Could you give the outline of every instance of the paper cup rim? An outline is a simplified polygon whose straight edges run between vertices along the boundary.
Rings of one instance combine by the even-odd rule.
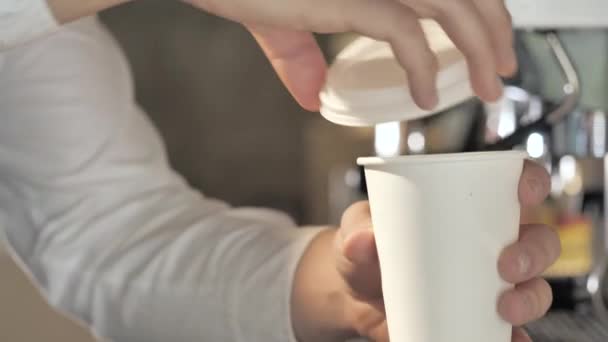
[[[491,152],[477,152],[455,153],[439,154],[413,155],[390,157],[362,157],[357,159],[357,164],[361,166],[369,166],[393,164],[414,163],[418,164],[423,163],[437,163],[464,162],[500,160],[511,159],[528,159],[528,154],[523,151],[493,151]]]

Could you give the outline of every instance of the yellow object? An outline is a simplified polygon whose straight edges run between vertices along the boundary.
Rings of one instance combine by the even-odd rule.
[[[581,218],[580,220],[563,224],[558,229],[559,238],[562,244],[562,254],[558,260],[546,271],[545,276],[550,277],[565,277],[582,276],[587,274],[591,271],[592,265],[592,225],[590,221]]]

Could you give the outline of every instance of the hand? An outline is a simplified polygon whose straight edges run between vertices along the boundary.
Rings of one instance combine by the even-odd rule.
[[[343,275],[349,290],[350,298],[345,305],[349,314],[346,318],[358,333],[375,341],[388,341],[388,333],[382,304],[382,294],[380,282],[380,272],[371,224],[368,202],[362,202],[352,206],[344,214],[341,227],[335,237],[336,241],[339,273]],[[504,319],[517,327],[539,318],[545,314],[553,300],[549,284],[538,276],[557,259],[560,253],[560,244],[556,233],[547,227],[538,225],[522,225],[520,238],[518,242],[506,248],[499,259],[498,268],[504,280],[517,285],[514,289],[503,294],[498,303],[498,311]],[[538,204],[544,200],[549,190],[549,178],[543,168],[527,161],[519,186],[519,198],[523,206]],[[531,341],[522,328],[515,328],[513,342]]]
[[[270,60],[279,76],[295,98],[306,109],[315,110],[319,108],[318,94],[324,82],[327,65],[311,32],[322,33],[338,33],[351,31],[390,43],[398,59],[407,72],[412,88],[412,93],[418,105],[426,109],[432,108],[437,102],[435,83],[437,67],[436,59],[429,48],[419,22],[419,18],[431,18],[437,21],[467,58],[474,90],[483,99],[489,101],[497,100],[502,90],[496,74],[508,76],[517,69],[516,58],[512,46],[513,41],[511,19],[503,0],[269,0],[183,0],[194,6],[215,14],[244,24],[253,34]]]

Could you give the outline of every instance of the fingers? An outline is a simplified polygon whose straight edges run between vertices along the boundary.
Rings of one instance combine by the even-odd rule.
[[[485,22],[475,4],[469,1],[442,1],[440,6],[435,9],[435,18],[455,44],[467,58],[473,88],[482,100],[489,101],[497,101],[502,93],[502,85],[497,75],[497,64],[494,52],[492,50],[492,38]],[[497,1],[495,0],[480,0],[484,1]]]
[[[312,34],[298,31],[274,29],[250,25],[249,29],[271,63],[277,74],[291,94],[302,107],[311,111],[318,111],[320,104],[318,95],[325,81],[327,66],[322,53]]]
[[[432,109],[438,102],[436,83],[436,77],[438,66],[436,58],[428,45],[417,15],[405,6],[393,0],[343,0],[346,17],[346,29],[351,30],[372,38],[390,43],[397,59],[406,71],[412,95],[417,105],[425,109]]]
[[[513,331],[513,335],[512,342],[532,342],[532,341],[528,334],[521,328],[514,328]]]
[[[537,205],[543,202],[550,192],[551,184],[551,180],[549,175],[545,169],[540,165],[531,161],[526,160],[520,180],[518,193],[520,202],[523,206],[528,206]]]
[[[516,288],[508,291],[501,296],[498,303],[498,311],[502,318],[515,326],[520,326],[532,321],[534,321],[544,316],[550,307],[553,298],[551,289],[548,283],[544,279],[536,278],[532,280],[516,286]]]
[[[510,14],[506,8],[504,0],[473,0],[480,13],[481,13],[489,33],[496,60],[497,68],[497,72],[501,75],[507,77],[515,73],[517,66],[517,60],[513,46],[513,37],[512,20]]]
[[[310,30],[321,32],[336,32],[353,31],[391,44],[397,58],[406,71],[412,95],[418,106],[425,109],[432,109],[438,102],[436,86],[437,60],[429,47],[419,22],[418,10],[411,6],[391,0],[338,0],[330,2],[319,1],[318,7],[326,9],[313,15],[300,15],[293,18],[294,23],[280,21],[285,26],[302,29],[302,31],[273,29],[256,27],[250,29],[266,54],[283,82],[298,102],[306,109],[318,110],[320,105],[318,95],[326,76],[326,64],[322,54],[312,35],[303,31]],[[502,86],[496,74],[509,75],[515,71],[516,61],[512,46],[512,34],[509,14],[501,0],[464,0],[460,1],[441,1],[432,12],[437,20],[467,58],[470,69],[473,87],[482,100],[491,101],[497,100],[502,91]],[[298,14],[305,9],[293,10]],[[316,6],[314,1],[311,6]]]
[[[381,299],[382,295],[380,274],[380,270],[374,236],[371,226],[371,221],[367,202],[361,202],[352,206],[346,211],[342,220],[342,226],[338,232],[335,243],[337,256],[337,266],[338,270],[345,280],[353,296],[358,299],[367,301]]]
[[[559,238],[556,232],[547,226],[539,225],[522,226],[521,234],[519,241],[508,247],[504,250],[499,259],[498,264],[499,272],[505,281],[514,284],[530,280],[540,275],[557,260],[561,252],[561,246]]]
[[[537,225],[530,225],[522,227],[519,241],[505,249],[499,259],[498,268],[502,278],[511,283],[522,283],[503,294],[499,300],[498,311],[505,320],[517,326],[538,319],[546,313],[552,303],[552,294],[551,289],[546,281],[537,277],[556,261],[561,251],[561,246],[557,233],[547,226]],[[529,341],[522,335],[517,338],[522,341]],[[514,342],[519,340],[514,337]]]

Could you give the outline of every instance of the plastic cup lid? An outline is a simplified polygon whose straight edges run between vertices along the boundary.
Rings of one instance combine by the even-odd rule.
[[[418,119],[438,113],[474,97],[471,86],[465,58],[455,46],[438,24],[427,20],[421,22],[431,49],[437,56],[440,68],[437,79],[437,85],[439,93],[439,105],[431,111],[423,110],[416,105],[410,94],[406,73],[396,59],[389,44],[364,37],[358,38],[344,49],[338,56],[329,70],[325,86],[320,94],[321,106],[321,113],[328,121],[347,126],[372,126],[380,123]]]

